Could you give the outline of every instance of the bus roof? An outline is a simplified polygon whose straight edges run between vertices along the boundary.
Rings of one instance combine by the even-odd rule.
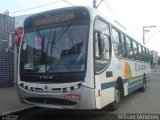
[[[91,20],[92,18],[93,20],[96,16],[100,16],[101,17],[113,26],[125,34],[133,39],[140,44],[145,47],[146,46],[142,44],[133,37],[123,26],[123,25],[120,24],[117,20],[113,19],[111,19],[108,15],[101,12],[94,8],[83,6],[75,6],[71,7],[67,7],[55,9],[51,10],[38,13],[35,14],[30,16],[25,19],[24,23],[28,20],[39,16],[41,15],[48,14],[54,12],[65,11],[70,10],[83,9],[89,12]]]

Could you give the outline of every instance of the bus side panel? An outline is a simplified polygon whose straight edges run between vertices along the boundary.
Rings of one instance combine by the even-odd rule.
[[[102,77],[96,76],[95,79],[97,79],[96,82],[95,96],[96,100],[96,108],[99,109],[100,109],[114,101],[114,95],[115,85],[114,83],[116,82],[111,82],[103,83],[99,82],[101,78]]]
[[[79,107],[81,109],[96,109],[95,98],[94,89],[89,88],[85,87],[83,87],[82,95]]]
[[[147,73],[146,76],[146,83],[148,84],[150,82],[151,78],[150,77],[150,73]]]
[[[95,75],[95,83],[96,87],[95,91],[96,101],[96,105],[98,109],[102,108],[107,105],[114,101],[114,97],[115,83],[114,77],[113,66],[114,62],[111,58],[111,62],[108,68],[103,72],[99,74]]]
[[[128,79],[125,79],[124,74],[124,72],[125,62],[128,61],[121,58],[117,58],[115,55],[114,57],[115,65],[114,69],[115,73],[114,72],[115,76],[115,80],[121,79],[123,83],[123,86],[122,86],[124,89],[123,93],[124,91],[124,96],[128,95]]]
[[[129,93],[130,93],[134,91],[143,86],[144,74],[146,79],[146,82],[147,84],[149,79],[150,81],[150,65],[148,63],[142,62],[130,62],[133,73],[133,74],[129,79],[128,77],[129,83],[128,89]]]
[[[146,83],[147,81],[147,84],[150,79],[150,65],[147,63],[134,60],[130,60],[121,58],[116,58],[115,56],[115,79],[121,78],[123,82],[124,90],[124,96],[125,96],[134,91],[143,86],[143,76],[145,73],[146,77]]]
[[[124,59],[120,60],[124,62],[121,63],[123,68],[122,70],[123,74],[122,72],[121,75],[122,76],[124,83],[123,81],[124,85],[124,94],[125,96],[134,91],[143,86],[143,76],[145,73],[146,77],[146,82],[148,81],[150,77],[149,78],[150,74],[149,76],[150,70],[150,65],[148,63],[136,61],[134,60],[129,60]],[[116,76],[118,76],[117,74]]]

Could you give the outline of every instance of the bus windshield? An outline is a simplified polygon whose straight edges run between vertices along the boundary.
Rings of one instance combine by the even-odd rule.
[[[21,47],[20,60],[20,69],[21,73],[59,73],[78,72],[82,72],[85,70],[86,62],[87,43],[88,35],[88,26],[90,26],[86,23],[80,22],[82,23],[75,23],[65,24],[53,26],[37,27],[31,29],[27,31],[25,31],[23,38]]]

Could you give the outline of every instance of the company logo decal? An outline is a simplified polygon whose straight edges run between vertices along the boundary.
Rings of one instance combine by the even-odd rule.
[[[132,77],[131,68],[130,66],[126,61],[124,69],[124,74],[125,78],[127,78]]]

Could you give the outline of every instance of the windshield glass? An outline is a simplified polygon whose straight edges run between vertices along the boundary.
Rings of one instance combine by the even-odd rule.
[[[21,73],[26,73],[30,72],[35,73],[57,73],[78,72],[83,72],[85,69],[86,62],[86,58],[88,31],[88,25],[86,24],[80,23],[82,24],[69,24],[58,26],[52,27],[34,28],[34,30],[30,30],[25,32],[22,42],[21,48],[20,61],[20,69]]]

